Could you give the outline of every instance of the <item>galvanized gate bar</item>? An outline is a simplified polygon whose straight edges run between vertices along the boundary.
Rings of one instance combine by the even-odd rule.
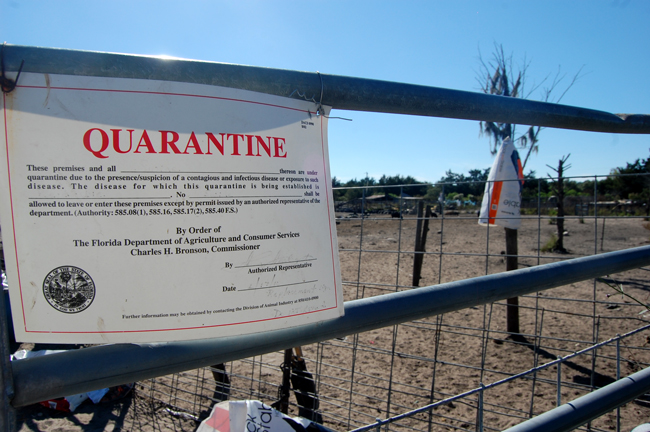
[[[15,428],[16,416],[15,410],[10,404],[13,397],[13,381],[12,366],[10,362],[10,347],[8,331],[9,327],[8,323],[9,317],[5,312],[6,304],[6,298],[4,292],[0,292],[0,363],[1,367],[0,374],[0,431],[13,431]]]
[[[559,432],[566,432],[571,431],[590,421],[599,417],[650,391],[650,368],[646,368],[595,391],[544,413],[534,418],[506,430],[505,432],[544,432],[548,431]]]
[[[15,72],[9,75],[12,79],[24,59],[24,72],[130,78],[185,82],[230,87],[289,97],[304,98],[338,109],[488,121],[600,132],[646,134],[650,133],[650,115],[615,114],[583,108],[486,94],[418,85],[333,75],[211,62],[83,51],[5,45],[4,50],[5,70]]]
[[[601,276],[650,265],[650,246],[635,248],[454,282],[347,302],[344,317],[334,320],[270,332],[216,339],[154,344],[120,344],[99,346],[13,362],[15,397],[12,404],[17,407],[53,398],[150,378],[281,350],[293,346],[300,346],[436,315],[539,291]]]

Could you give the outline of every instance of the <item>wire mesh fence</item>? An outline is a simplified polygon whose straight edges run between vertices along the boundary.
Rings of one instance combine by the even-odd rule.
[[[304,397],[313,403],[307,411],[320,413],[324,425],[335,430],[350,430],[382,422],[378,428],[409,431],[470,430],[502,430],[615,381],[650,365],[649,313],[640,304],[612,289],[613,284],[643,303],[649,303],[648,269],[641,268],[594,281],[585,281],[519,298],[517,310],[520,326],[519,333],[507,332],[507,305],[504,301],[301,347],[303,367],[289,367],[287,353],[277,352],[136,383],[134,402],[141,408],[138,420],[142,428],[156,430],[193,430],[215,403],[224,400],[257,399],[272,405],[284,400],[291,415],[304,414]],[[477,203],[449,202],[444,195],[445,184],[437,184],[444,192],[431,201],[404,196],[403,187],[386,187],[378,198],[362,187],[358,199],[337,202],[337,232],[345,301],[416,288],[413,277],[418,256],[423,260],[418,285],[427,286],[505,271],[506,250],[503,228],[478,226]],[[557,205],[551,200],[537,196],[524,205],[521,228],[517,231],[519,268],[644,245],[650,238],[645,206],[632,203],[603,201],[595,188],[592,195],[566,199],[563,233],[557,232]],[[650,399],[643,397],[588,424],[590,430],[629,430],[650,417]],[[565,252],[552,251],[553,238],[563,236]],[[418,209],[429,206],[432,212],[418,218]],[[309,382],[312,394],[306,395],[301,383]]]

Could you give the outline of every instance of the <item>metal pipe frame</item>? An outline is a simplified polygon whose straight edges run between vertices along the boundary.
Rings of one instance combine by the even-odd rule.
[[[535,367],[526,371],[511,375],[501,380],[485,385],[481,383],[479,387],[461,393],[395,416],[387,419],[377,419],[376,423],[370,424],[354,429],[349,432],[364,432],[380,426],[392,424],[450,403],[455,401],[462,400],[473,395],[477,395],[489,390],[505,384],[528,376],[542,370],[548,369],[553,366],[558,366],[558,371],[563,362],[592,352],[600,347],[607,346],[615,341],[617,346],[619,345],[621,340],[649,329],[650,324],[631,331],[623,335],[618,335],[614,338],[601,342],[566,356]],[[638,396],[643,394],[643,386],[632,389],[627,388],[629,398],[634,398],[633,392]],[[603,407],[610,410],[615,407]],[[560,384],[559,379],[557,383],[559,390]],[[617,375],[617,381],[621,377]]]
[[[375,329],[547,289],[650,264],[650,247],[642,247],[519,270],[349,302],[345,303],[345,316],[339,319],[271,332],[216,339],[169,343],[105,345],[19,361],[3,367],[3,378],[0,383],[7,399],[11,399],[11,379],[13,374],[14,394],[10,405],[18,407],[45,400],[225,362]],[[6,45],[2,49],[3,78],[16,79],[19,69],[24,72],[175,81],[237,88],[287,97],[302,98],[337,109],[401,114],[508,123],[600,132],[650,134],[650,115],[632,114],[614,114],[584,108],[425,86],[325,74],[177,59]],[[0,414],[0,428],[12,430],[13,414],[11,410]],[[586,410],[595,413],[592,405],[601,402],[595,399]]]
[[[6,71],[17,72],[24,60],[22,72],[112,77],[185,82],[236,88],[287,97],[303,98],[337,109],[402,114],[529,125],[600,132],[642,134],[650,134],[650,115],[636,114],[615,114],[585,108],[472,92],[418,85],[343,76],[221,63],[97,52],[5,45],[3,49],[3,59]]]
[[[13,397],[13,377],[12,366],[10,360],[10,345],[8,332],[9,326],[9,317],[5,312],[5,302],[6,300],[4,292],[0,292],[0,362],[1,366],[0,375],[0,431],[13,431],[16,423],[16,415],[15,410],[10,403]]]
[[[650,390],[650,368],[646,368],[595,391],[519,424],[506,430],[505,432],[544,432],[548,431],[561,432],[571,431],[592,420],[625,404],[642,395]]]
[[[13,362],[14,396],[12,406],[18,407],[53,398],[141,380],[267,353],[380,328],[544,290],[576,282],[650,265],[650,245],[631,249],[575,259],[507,272],[346,302],[345,316],[337,319],[269,332],[213,339],[165,343],[104,345]]]

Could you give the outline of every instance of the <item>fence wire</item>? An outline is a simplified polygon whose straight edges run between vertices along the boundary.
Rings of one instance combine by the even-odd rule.
[[[308,377],[312,382],[324,426],[339,431],[367,428],[402,431],[502,430],[590,392],[650,365],[650,313],[626,296],[617,293],[610,285],[622,287],[627,294],[647,304],[650,296],[649,269],[643,268],[593,281],[585,281],[519,298],[520,333],[507,332],[505,301],[301,347]],[[423,257],[419,286],[427,286],[505,271],[505,240],[502,228],[478,226],[478,205],[446,200],[444,190],[453,186],[440,184],[443,194],[430,202],[405,196],[402,187],[383,187],[380,194],[369,195],[370,188],[357,189],[359,198],[336,202],[336,222],[345,301],[400,291],[418,288],[413,286],[414,263],[418,254]],[[224,400],[258,399],[270,405],[282,399],[285,353],[277,352],[137,383],[134,398],[140,408],[139,426],[156,430],[193,430],[215,403]],[[645,206],[632,203],[603,201],[595,194],[566,198],[563,236],[566,253],[553,252],[549,246],[557,235],[557,203],[538,195],[522,205],[522,225],[518,232],[519,268],[633,247],[649,242],[650,226]],[[588,424],[589,431],[629,430],[650,418],[650,398],[643,397]],[[416,230],[425,220],[428,225],[426,244],[416,252]],[[294,387],[289,398],[288,413],[299,415],[298,393]],[[430,218],[418,217],[418,204],[433,208]]]

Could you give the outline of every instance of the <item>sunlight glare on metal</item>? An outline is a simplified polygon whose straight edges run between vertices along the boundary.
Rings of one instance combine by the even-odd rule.
[[[155,55],[151,56],[153,57],[164,60],[183,60],[184,58],[173,56],[165,54],[160,54],[159,55]]]

